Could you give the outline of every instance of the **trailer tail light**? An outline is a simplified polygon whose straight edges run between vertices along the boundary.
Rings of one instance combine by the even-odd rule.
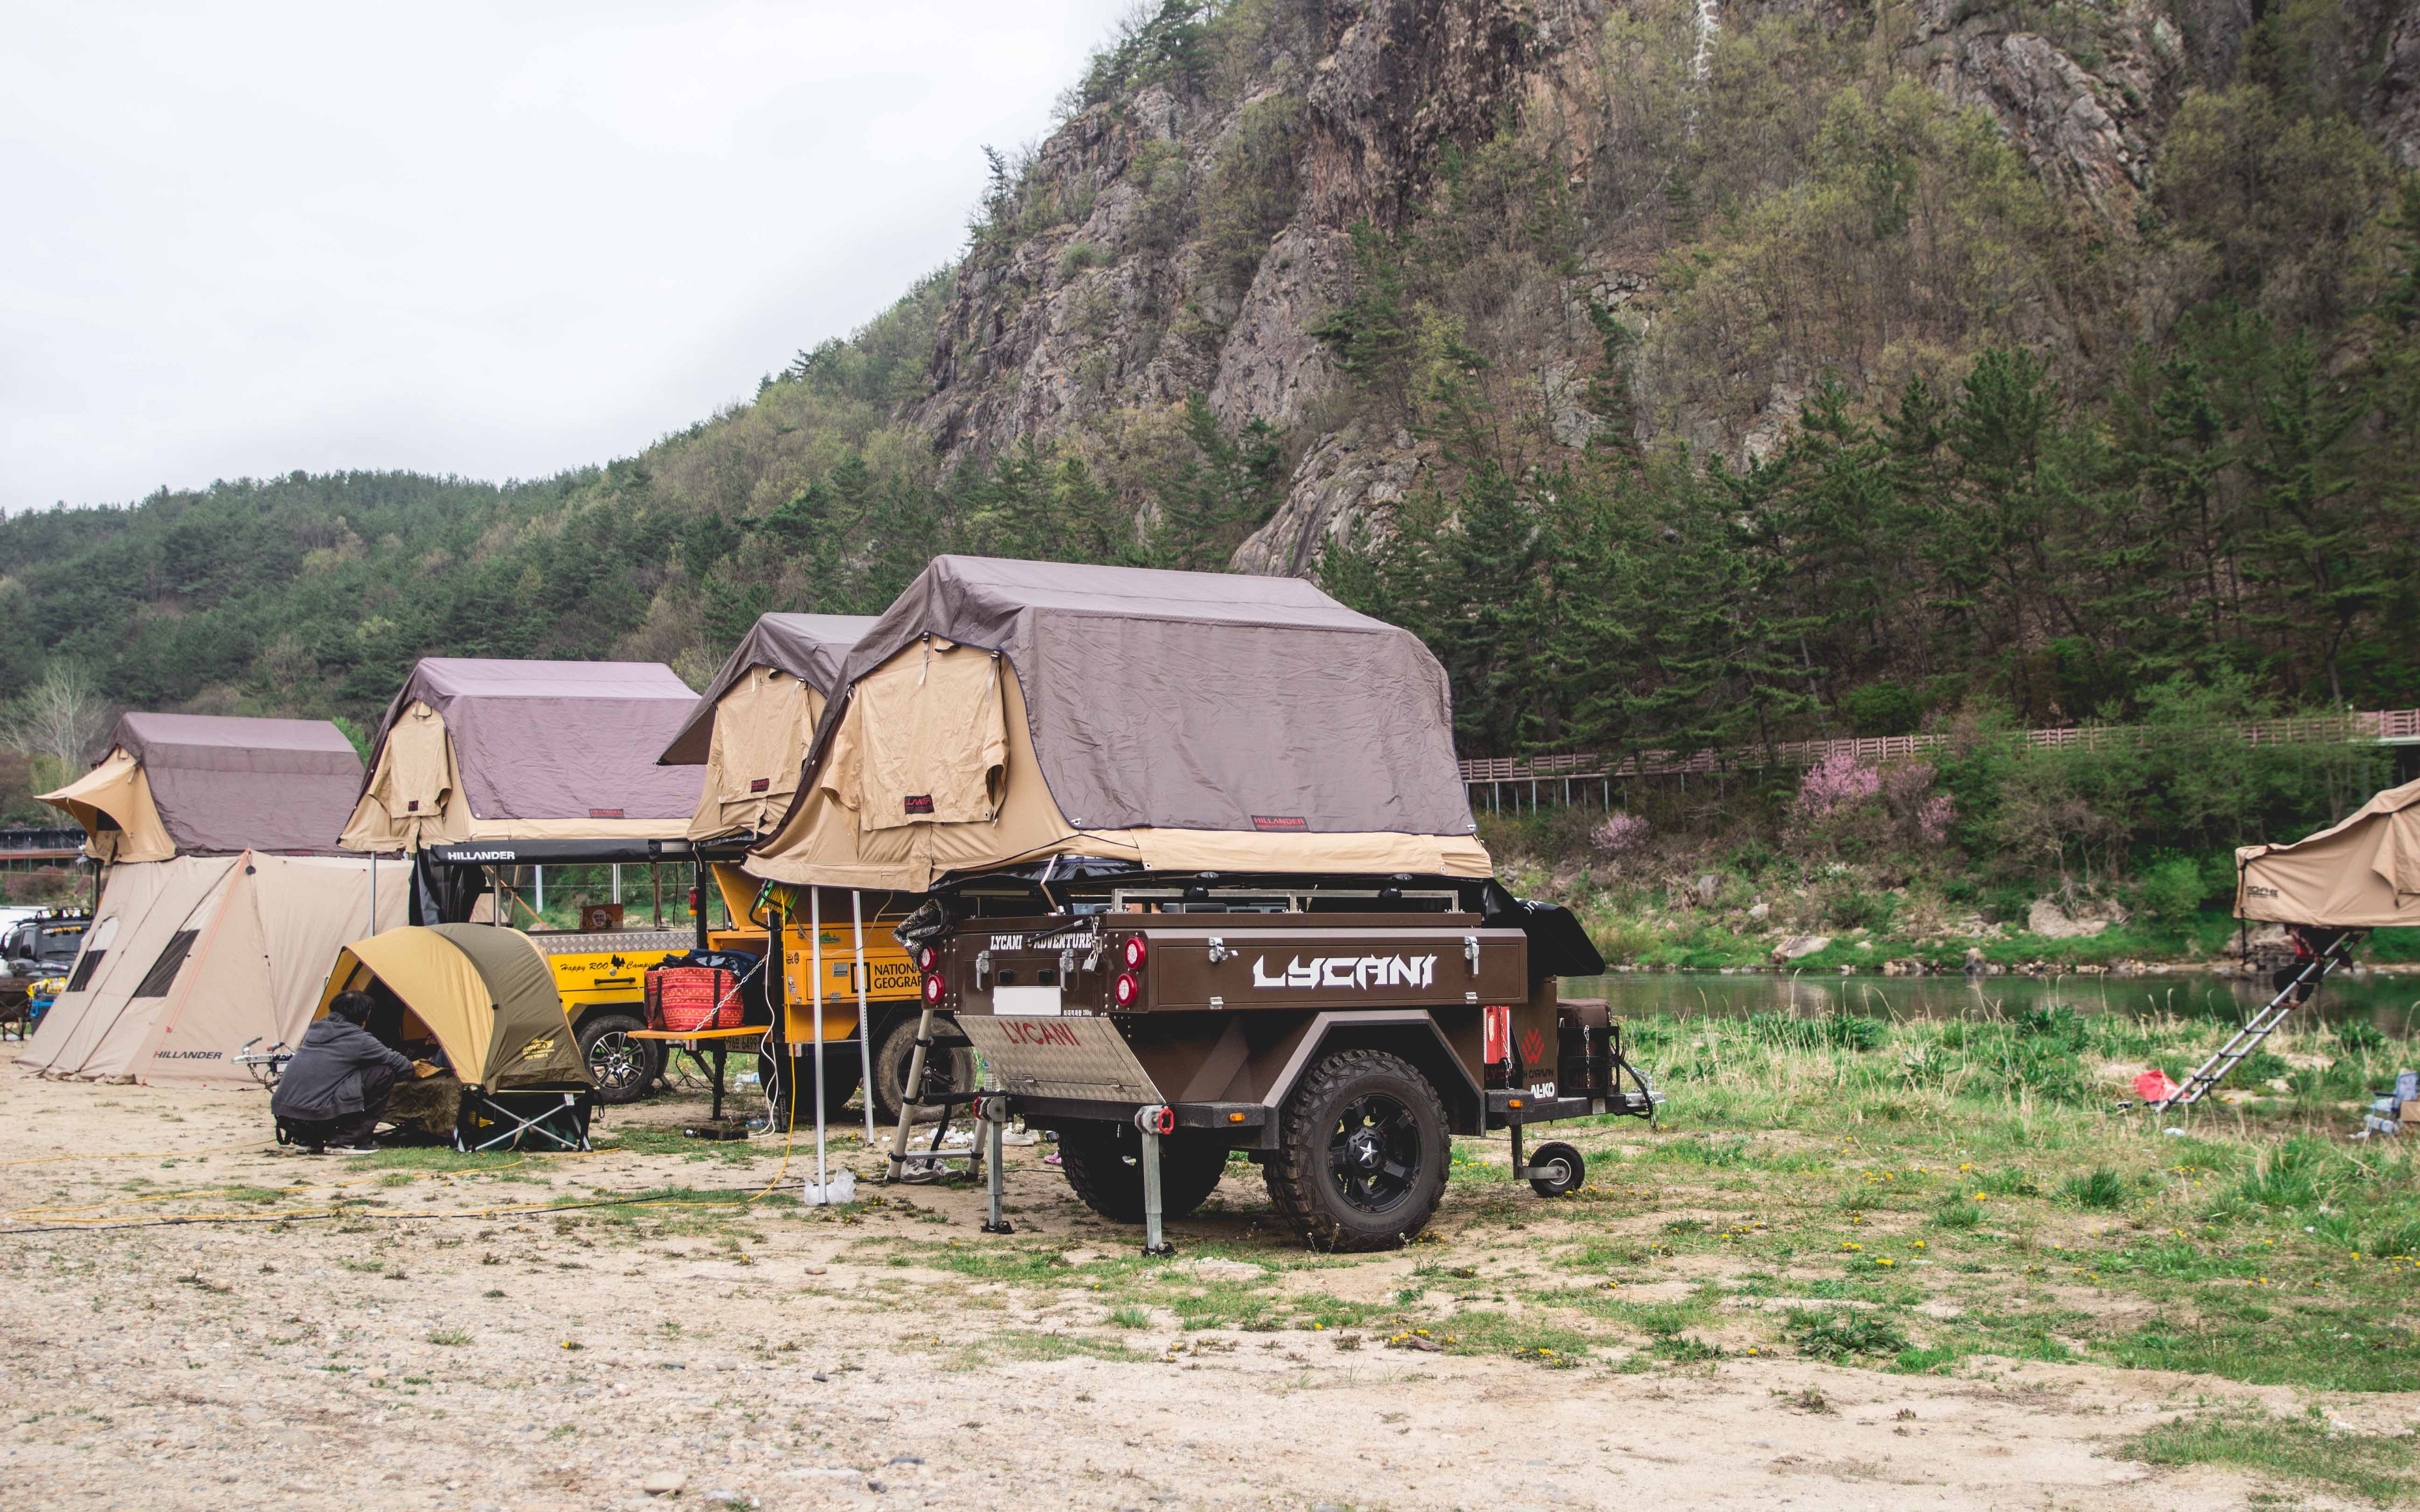
[[[1141,990],[1140,977],[1135,973],[1131,971],[1120,974],[1113,986],[1113,995],[1116,1006],[1129,1009],[1139,1001]]]
[[[928,944],[919,949],[917,959],[919,969],[929,975],[939,969],[939,953],[936,948]]]
[[[1124,941],[1123,955],[1125,966],[1131,971],[1140,971],[1148,959],[1148,947],[1145,938],[1140,935],[1130,935]]]
[[[925,975],[923,991],[924,1001],[928,1004],[937,1005],[941,1001],[943,995],[943,980],[940,973],[936,972]]]

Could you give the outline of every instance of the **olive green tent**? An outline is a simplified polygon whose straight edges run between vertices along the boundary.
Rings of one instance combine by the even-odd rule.
[[[380,1038],[420,1059],[442,1060],[453,1075],[397,1087],[396,1124],[441,1136],[450,1127],[457,1149],[481,1149],[532,1140],[544,1149],[585,1149],[594,1087],[546,959],[525,933],[493,925],[450,923],[392,930],[342,948],[318,1007],[323,1016],[339,991],[367,991],[380,1004],[369,1026]]]

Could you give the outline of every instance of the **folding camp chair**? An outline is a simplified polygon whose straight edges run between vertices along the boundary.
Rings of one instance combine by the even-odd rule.
[[[490,1092],[484,1088],[465,1086],[456,1134],[456,1149],[468,1153],[501,1148],[520,1148],[524,1137],[541,1141],[535,1148],[584,1152],[590,1149],[589,1128],[592,1095],[586,1091],[532,1090]]]

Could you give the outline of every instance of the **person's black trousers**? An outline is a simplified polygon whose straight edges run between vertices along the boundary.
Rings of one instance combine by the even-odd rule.
[[[395,1082],[394,1074],[377,1067],[364,1074],[365,1107],[360,1113],[323,1119],[280,1119],[279,1123],[292,1144],[318,1150],[325,1146],[352,1147],[368,1146],[390,1101]]]

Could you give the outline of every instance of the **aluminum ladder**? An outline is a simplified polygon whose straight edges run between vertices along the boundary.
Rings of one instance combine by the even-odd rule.
[[[928,1001],[923,1006],[907,1075],[902,1084],[899,1119],[892,1139],[885,1184],[900,1182],[911,1164],[936,1170],[949,1161],[966,1160],[970,1177],[980,1171],[985,1153],[982,1129],[970,1148],[945,1150],[941,1145],[950,1129],[950,1109],[959,1103],[975,1102],[982,1094],[952,1091],[923,1095],[923,1080],[930,1052],[940,1041],[935,1032],[937,1009]],[[931,1147],[922,1150],[910,1149],[915,1109],[939,1104],[940,1113]],[[869,1100],[871,1096],[872,1069],[870,1062],[865,1070]],[[953,1046],[968,1043],[962,1036],[952,1038]]]
[[[2159,1112],[2191,1105],[2200,1101],[2257,1048],[2301,1003],[2309,1000],[2329,972],[2348,959],[2352,949],[2367,936],[2367,930],[2346,930],[2321,950],[2301,964],[2294,977],[2167,1099],[2145,1103],[2144,1106]]]

